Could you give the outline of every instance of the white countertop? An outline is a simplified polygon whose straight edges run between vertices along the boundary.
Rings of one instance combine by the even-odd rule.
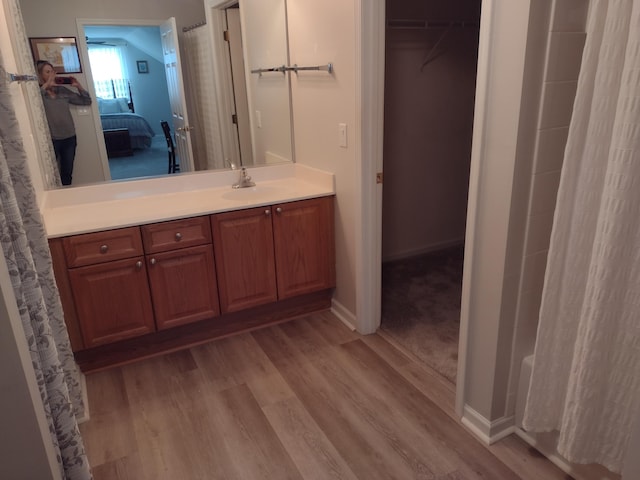
[[[335,183],[333,174],[297,164],[287,164],[272,166],[247,168],[248,173],[256,183],[256,187],[234,190],[230,186],[238,180],[239,172],[235,171],[190,173],[157,178],[59,189],[46,192],[42,210],[46,230],[49,238],[85,233],[201,215],[261,206],[335,194]]]

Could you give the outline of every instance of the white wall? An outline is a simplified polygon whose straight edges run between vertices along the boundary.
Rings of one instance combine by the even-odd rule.
[[[100,0],[81,0],[71,1],[55,0],[44,2],[37,0],[20,0],[27,37],[68,36],[78,37],[76,18],[108,19],[164,20],[172,16],[176,18],[178,32],[184,27],[205,20],[203,0],[183,0],[179,2],[172,0],[138,0],[134,1],[124,0],[115,0],[107,2]],[[73,184],[78,185],[105,180],[99,155],[98,138],[92,110],[88,116],[78,116],[74,108],[72,110],[77,130],[78,144],[75,162]],[[75,75],[83,85],[87,85],[86,74]]]
[[[383,261],[411,256],[463,241],[465,228],[475,89],[478,28],[471,26],[463,28],[397,28],[393,22],[399,20],[458,21],[479,22],[479,0],[461,2],[404,0],[395,2],[387,13],[386,48],[384,144],[383,239]],[[422,65],[430,53],[437,55],[428,64]]]
[[[292,160],[292,151],[291,122],[290,103],[289,74],[278,73],[250,74],[251,70],[289,65],[288,56],[285,2],[281,0],[243,0],[241,4],[242,28],[246,53],[245,67],[249,88],[249,113],[251,120],[251,129],[253,133],[253,151],[256,164],[268,163],[271,157],[265,156],[267,152],[280,158]]]
[[[550,10],[551,20],[542,43],[546,48],[541,97],[541,106],[535,127],[535,137],[532,144],[533,163],[526,180],[528,184],[526,190],[531,192],[524,216],[526,220],[523,248],[513,260],[522,266],[521,276],[519,280],[520,288],[516,315],[518,319],[514,338],[513,366],[510,383],[508,410],[514,405],[518,381],[519,366],[523,358],[534,352],[539,310],[556,199],[564,153],[586,35],[585,30],[588,0],[546,0],[536,3],[536,8]]]
[[[288,0],[290,55],[290,62],[303,66],[333,63],[335,68],[333,75],[323,72],[302,72],[292,76],[292,87],[295,153],[296,162],[335,173],[337,194],[336,209],[336,224],[337,288],[333,299],[352,314],[356,314],[356,224],[357,206],[356,197],[360,180],[356,176],[358,157],[357,151],[358,127],[356,123],[356,100],[359,90],[356,84],[356,69],[359,61],[356,57],[356,40],[357,25],[356,2],[340,0],[329,0],[321,2],[310,0]],[[338,123],[347,123],[348,135],[348,147],[344,148],[338,146]]]
[[[461,347],[466,347],[466,378],[463,397],[468,421],[488,438],[512,424],[521,359],[533,351],[544,271],[567,128],[570,120],[583,42],[587,0],[547,0],[513,2],[495,0],[482,3],[493,8],[483,13],[483,21],[491,21],[491,30],[483,29],[483,52],[486,70],[480,73],[475,129],[463,301],[463,335]]]

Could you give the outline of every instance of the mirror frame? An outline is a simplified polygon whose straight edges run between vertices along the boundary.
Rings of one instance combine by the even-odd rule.
[[[76,18],[76,27],[78,34],[77,43],[82,65],[85,65],[86,87],[95,100],[96,94],[93,79],[93,75],[88,54],[88,46],[86,42],[85,26],[92,26],[141,26],[158,27],[163,24],[167,20],[146,20],[124,19],[106,19]],[[104,182],[113,181],[110,174],[109,161],[103,136],[101,134],[103,129],[98,108],[98,102],[94,101],[90,106],[92,112],[98,145],[102,170],[105,178],[110,178]]]

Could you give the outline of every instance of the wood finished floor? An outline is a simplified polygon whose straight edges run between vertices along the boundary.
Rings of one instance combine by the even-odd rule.
[[[454,386],[433,371],[399,351],[379,335],[360,336],[347,328],[331,314],[326,312],[264,329],[220,340],[179,352],[88,375],[87,384],[91,419],[80,427],[96,480],[295,479],[435,479],[439,480],[496,479],[554,480],[567,478],[561,471],[513,435],[488,448],[467,432],[454,415]]]

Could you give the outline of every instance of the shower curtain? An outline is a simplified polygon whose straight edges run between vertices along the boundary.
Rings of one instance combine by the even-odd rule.
[[[570,461],[578,463],[599,463],[616,472],[621,472],[627,445],[640,408],[640,2],[633,0],[591,0],[586,41],[559,189],[540,313],[534,364],[523,425],[529,431],[559,431],[558,452]]]
[[[189,93],[194,110],[192,122],[196,128],[193,148],[196,170],[215,169],[226,168],[222,146],[214,75],[213,68],[213,52],[210,46],[209,33],[206,25],[202,25],[184,32],[183,41],[189,80]]]
[[[84,413],[80,383],[80,376],[73,357],[65,324],[60,300],[53,273],[51,260],[45,232],[28,169],[26,156],[17,119],[12,105],[10,89],[23,88],[17,85],[9,85],[4,76],[0,79],[0,248],[6,260],[10,277],[38,386],[43,403],[53,446],[56,453],[62,478],[73,480],[84,480],[92,478],[75,416]],[[0,71],[5,72],[0,53]],[[25,452],[24,461],[29,462],[28,452]],[[11,440],[5,436],[5,441]]]

